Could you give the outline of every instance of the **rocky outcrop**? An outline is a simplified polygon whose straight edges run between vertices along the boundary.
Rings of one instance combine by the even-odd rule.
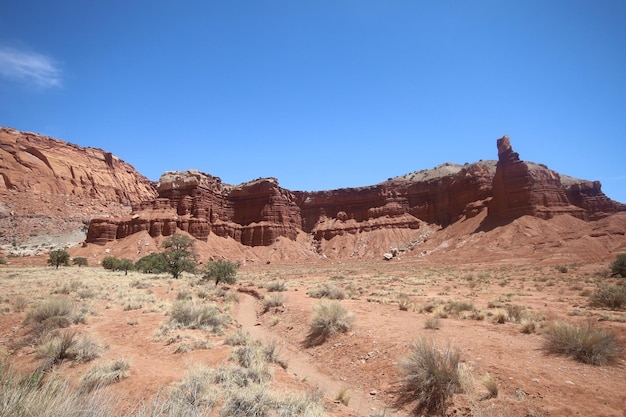
[[[0,128],[0,192],[10,190],[60,195],[69,195],[129,205],[154,198],[156,193],[150,181],[139,173],[130,165],[110,153],[100,149],[84,148],[55,139],[37,134],[23,132],[8,128]]]
[[[589,213],[584,208],[573,205],[568,199],[566,189],[561,183],[559,174],[544,166],[525,162],[520,159],[518,153],[514,152],[507,135],[497,140],[498,158],[495,175],[493,179],[492,199],[489,204],[489,217],[503,219],[513,219],[526,215],[547,219],[559,214],[568,214],[583,219],[589,219]]]

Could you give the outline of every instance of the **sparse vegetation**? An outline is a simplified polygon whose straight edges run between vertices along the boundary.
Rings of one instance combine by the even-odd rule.
[[[401,392],[399,394],[399,404],[403,405],[418,401],[415,410],[417,414],[423,413],[444,415],[453,394],[459,390],[460,386],[459,371],[460,353],[447,345],[441,352],[432,339],[421,339],[411,345],[409,355],[400,364],[400,370],[403,375]]]
[[[580,325],[572,324],[566,322],[558,321],[549,325],[543,333],[544,337],[544,349],[549,353],[570,356],[580,362],[595,365],[606,365],[614,362],[621,356],[623,349],[621,342],[615,334],[607,330],[595,327],[591,322],[587,322]]]
[[[270,292],[280,292],[287,291],[287,285],[285,281],[281,281],[279,280],[277,281],[273,281],[269,282],[266,286],[267,291]]]

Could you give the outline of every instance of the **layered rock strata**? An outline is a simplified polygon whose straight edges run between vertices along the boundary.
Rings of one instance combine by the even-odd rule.
[[[171,235],[177,230],[186,231],[198,239],[206,240],[210,233],[232,238],[246,246],[268,246],[282,236],[294,241],[300,232],[308,233],[315,241],[329,240],[338,235],[364,233],[382,228],[419,229],[428,223],[444,227],[460,219],[473,217],[488,207],[491,218],[510,220],[525,215],[548,218],[558,214],[568,214],[587,220],[601,217],[625,208],[606,197],[601,191],[599,184],[568,179],[566,186],[561,181],[559,174],[541,165],[523,162],[513,150],[507,136],[498,140],[498,162],[484,161],[467,165],[444,164],[434,169],[396,178],[370,187],[313,192],[290,191],[280,187],[275,178],[260,179],[236,186],[223,184],[219,178],[197,171],[165,172],[156,187],[160,197],[133,205],[133,215],[124,219],[98,219],[91,222],[87,242],[103,243],[145,230],[153,237]]]

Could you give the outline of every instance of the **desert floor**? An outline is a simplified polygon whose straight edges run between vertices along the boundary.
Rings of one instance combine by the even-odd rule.
[[[398,405],[402,377],[400,366],[414,342],[425,338],[443,349],[459,350],[463,369],[463,383],[446,410],[448,416],[626,416],[626,372],[624,356],[607,365],[590,365],[545,350],[545,330],[558,321],[587,324],[615,333],[623,346],[626,342],[626,311],[590,308],[590,298],[600,285],[622,285],[624,279],[606,277],[607,264],[536,266],[529,261],[514,265],[475,264],[470,266],[429,265],[415,260],[395,259],[391,261],[316,261],[297,263],[248,263],[239,267],[236,284],[223,286],[200,282],[198,276],[187,274],[177,281],[166,275],[114,272],[97,267],[0,267],[0,352],[5,366],[23,374],[45,368],[46,378],[60,377],[78,392],[100,393],[112,415],[167,415],[145,411],[171,400],[194,373],[239,372],[248,366],[265,376],[258,381],[226,386],[214,378],[201,389],[212,392],[202,409],[206,415],[229,415],[228,402],[252,389],[255,398],[291,399],[318,402],[303,412],[283,415],[373,416],[409,416],[417,403]],[[310,323],[320,303],[340,303],[352,320],[349,330],[321,340],[310,339]],[[45,334],[33,324],[33,311],[51,300],[67,299],[74,309],[68,326]],[[123,359],[129,370],[106,386],[85,390],[85,376],[93,367]],[[90,347],[94,354],[71,355],[50,360],[51,339],[71,330],[74,339]],[[188,325],[173,321],[178,308],[193,308],[211,311],[215,320]],[[273,353],[267,363],[248,365],[241,356],[260,346]]]

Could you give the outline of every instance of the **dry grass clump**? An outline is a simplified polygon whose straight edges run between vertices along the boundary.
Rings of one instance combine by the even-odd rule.
[[[232,346],[242,346],[247,345],[251,342],[251,338],[249,333],[241,330],[237,330],[237,331],[226,336],[224,340],[224,344]]]
[[[483,386],[487,389],[487,394],[484,398],[496,398],[498,395],[498,386],[497,379],[489,374],[485,374],[481,379],[481,382]]]
[[[413,305],[413,303],[408,295],[404,294],[400,294],[397,298],[399,309],[402,311],[408,311]]]
[[[314,313],[310,322],[310,329],[305,340],[305,346],[315,346],[323,343],[332,335],[336,333],[345,333],[351,328],[354,318],[353,314],[346,309],[339,301],[321,301],[313,306]]]
[[[436,330],[440,329],[442,325],[442,324],[441,320],[437,317],[430,317],[426,319],[424,326],[425,329]]]
[[[228,324],[229,320],[228,316],[221,314],[216,305],[198,305],[186,300],[177,300],[172,305],[170,309],[170,321],[174,324],[183,328],[198,329],[208,329],[214,333],[221,333]]]
[[[67,318],[68,322],[74,311],[73,303],[69,299],[63,298],[53,298],[44,301],[34,306],[27,314],[24,321],[24,324],[40,324],[52,319],[59,318]]]
[[[580,325],[571,324],[566,322],[558,321],[549,325],[543,333],[544,337],[544,349],[549,353],[570,356],[580,362],[595,365],[603,365],[613,363],[622,355],[623,349],[622,344],[616,335],[608,330],[600,328],[596,328],[592,322],[587,322]]]
[[[16,312],[21,312],[25,311],[28,306],[28,300],[24,297],[20,295],[19,295],[14,298],[12,302],[13,310]]]
[[[340,287],[333,283],[328,282],[323,284],[319,288],[309,290],[307,293],[310,297],[317,298],[326,298],[334,300],[341,300],[346,298],[346,294],[344,289]]]
[[[590,303],[592,307],[607,308],[613,310],[619,310],[626,307],[626,285],[603,285],[605,286],[600,286],[590,295]]]
[[[287,291],[287,285],[285,281],[270,281],[266,286],[267,291],[270,292],[280,292]]]
[[[268,294],[263,297],[262,305],[263,307],[262,312],[263,314],[269,311],[273,308],[283,307],[285,300],[284,294],[278,293],[271,293],[273,294]]]
[[[76,330],[68,330],[64,332],[57,331],[49,333],[42,344],[37,348],[37,358],[41,360],[40,367],[41,370],[49,370],[55,365],[59,364],[66,360],[78,362],[87,362],[97,358],[103,353],[104,347],[97,343],[88,335],[79,337]]]
[[[71,387],[66,380],[62,380],[57,374],[52,374],[46,377],[46,374],[40,371],[24,375],[17,374],[6,362],[0,361],[0,416],[23,417],[39,416],[54,417],[108,417],[113,415],[112,399],[100,393],[86,395]]]
[[[90,392],[96,389],[113,384],[129,376],[129,362],[125,359],[117,359],[107,363],[97,364],[91,367],[82,377],[79,384],[81,392]]]
[[[449,404],[452,395],[459,391],[461,385],[459,371],[460,353],[448,346],[440,351],[433,340],[421,339],[411,345],[409,356],[400,362],[400,369],[403,376],[398,403],[402,406],[417,400],[415,412],[418,416],[422,413],[443,415]]]

